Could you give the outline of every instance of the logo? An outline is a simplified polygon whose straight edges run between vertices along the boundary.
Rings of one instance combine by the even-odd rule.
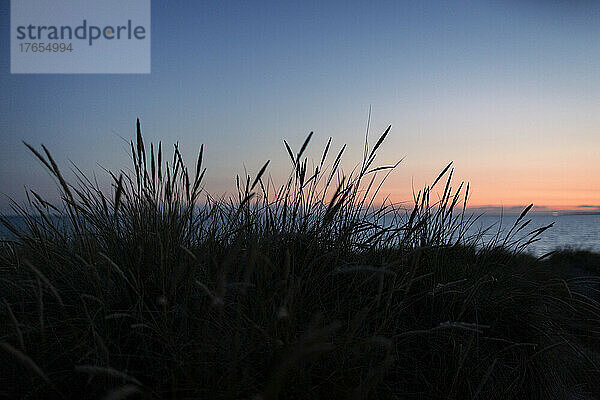
[[[54,0],[11,0],[11,73],[150,73],[150,0]]]

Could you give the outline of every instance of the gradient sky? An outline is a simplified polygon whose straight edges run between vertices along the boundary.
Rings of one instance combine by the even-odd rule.
[[[512,206],[531,203],[556,208],[600,205],[600,1],[494,1],[364,2],[152,1],[152,73],[148,75],[11,75],[9,55],[9,1],[1,0],[0,11],[0,192],[23,202],[25,185],[51,196],[55,191],[49,177],[20,141],[47,145],[66,171],[69,160],[104,180],[100,166],[111,168],[128,167],[126,139],[134,136],[135,118],[140,116],[146,141],[180,142],[188,159],[192,162],[201,143],[206,144],[207,189],[218,194],[234,188],[235,173],[256,172],[268,158],[272,160],[270,172],[280,182],[289,166],[282,139],[298,148],[310,130],[315,131],[311,154],[318,158],[330,135],[336,151],[347,142],[347,167],[360,159],[369,106],[373,107],[371,129],[373,141],[391,123],[393,128],[379,159],[384,163],[407,157],[384,189],[394,201],[410,200],[412,189],[430,182],[451,159],[455,162],[457,178],[472,182],[471,204]],[[0,210],[6,209],[8,200],[0,197]]]

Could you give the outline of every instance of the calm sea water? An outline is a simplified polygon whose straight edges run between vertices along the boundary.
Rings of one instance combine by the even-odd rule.
[[[600,215],[561,215],[557,216],[545,215],[534,215],[525,218],[533,220],[521,232],[528,233],[538,228],[554,223],[554,226],[544,232],[538,237],[540,240],[530,244],[526,250],[536,255],[540,256],[554,250],[562,248],[568,248],[589,250],[600,252]],[[501,221],[499,216],[484,215],[473,225],[473,230],[485,227],[494,226],[488,232],[488,236],[496,233],[500,224],[502,232],[510,229],[518,216],[504,216]]]
[[[539,256],[560,248],[570,248],[590,250],[600,252],[600,215],[561,215],[557,216],[543,215],[535,215],[528,217],[533,220],[522,232],[529,232],[537,228],[554,223],[554,226],[543,233],[538,241],[529,245],[528,251]],[[503,232],[510,228],[518,216],[504,216],[502,221],[499,216],[484,215],[472,226],[472,232],[491,227],[487,234],[488,238],[497,232],[499,225]],[[12,234],[0,223],[0,238],[5,239],[10,238]],[[18,217],[8,217],[15,226],[23,226],[23,221]]]

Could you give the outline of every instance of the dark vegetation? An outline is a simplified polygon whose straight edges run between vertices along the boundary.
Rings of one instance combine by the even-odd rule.
[[[194,170],[187,170],[176,145],[172,160],[164,160],[161,145],[145,147],[138,125],[137,143],[131,143],[133,171],[112,173],[113,192],[105,194],[77,168],[74,183],[67,183],[47,149],[28,146],[56,180],[63,202],[53,205],[31,190],[29,203],[13,209],[28,222],[26,228],[13,227],[7,218],[2,221],[16,236],[0,247],[0,394],[9,398],[220,398],[238,399],[314,398],[569,399],[600,398],[599,254],[564,250],[538,260],[523,250],[548,227],[530,228],[525,209],[509,233],[482,243],[479,237],[466,234],[475,217],[464,214],[469,188],[462,184],[452,189],[450,164],[430,186],[415,194],[413,205],[405,209],[386,202],[375,207],[374,200],[385,177],[395,166],[374,167],[375,156],[390,128],[370,150],[366,145],[363,162],[345,177],[339,168],[343,150],[334,153],[329,143],[318,163],[311,165],[304,155],[310,136],[297,153],[285,143],[293,168],[287,183],[277,188],[268,177],[267,162],[254,177],[238,177],[237,197],[216,199],[203,191],[202,149]]]

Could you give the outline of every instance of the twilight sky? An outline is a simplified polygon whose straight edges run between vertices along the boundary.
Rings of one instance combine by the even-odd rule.
[[[383,190],[395,201],[410,200],[413,187],[429,184],[449,161],[454,159],[457,177],[472,182],[471,206],[500,205],[507,207],[528,203],[555,208],[600,205],[600,2],[547,0],[359,2],[158,1],[152,1],[152,73],[148,75],[11,75],[9,55],[9,1],[0,0],[0,192],[23,202],[25,185],[53,197],[54,187],[49,177],[20,141],[46,145],[66,172],[69,160],[105,181],[105,174],[99,166],[117,168],[128,166],[127,147],[122,138],[133,138],[136,117],[140,117],[146,141],[179,142],[191,163],[201,143],[206,144],[207,188],[216,195],[234,188],[235,173],[255,172],[271,158],[270,174],[281,183],[289,165],[282,139],[298,148],[310,130],[315,131],[310,153],[317,159],[330,135],[336,151],[347,142],[346,169],[361,157],[368,110],[372,105],[372,141],[391,123],[392,131],[378,159],[388,163],[407,157]],[[1,196],[0,210],[6,210],[8,201]]]

